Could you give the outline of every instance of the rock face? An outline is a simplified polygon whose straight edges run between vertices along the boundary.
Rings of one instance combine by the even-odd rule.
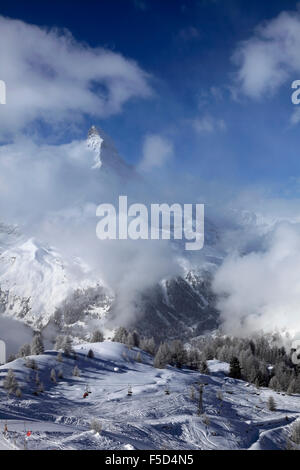
[[[197,274],[193,272],[188,272],[185,277],[178,277],[168,281],[164,281],[150,289],[142,294],[142,299],[139,305],[140,309],[140,318],[134,326],[142,335],[152,336],[158,341],[164,340],[166,337],[170,339],[180,338],[185,339],[201,335],[218,327],[218,319],[219,315],[215,307],[215,298],[211,291],[210,280],[210,273]]]
[[[87,146],[92,150],[95,152],[94,163],[95,164],[91,167],[94,169],[99,168],[101,168],[102,164],[101,155],[101,147],[103,143],[103,139],[101,138],[99,133],[96,127],[92,126],[88,132],[87,142]]]
[[[124,161],[120,156],[112,140],[102,129],[92,126],[88,132],[87,145],[94,153],[94,163],[92,167],[95,170],[100,169],[106,172],[112,172],[116,176],[127,178],[133,177],[135,173],[133,168]]]

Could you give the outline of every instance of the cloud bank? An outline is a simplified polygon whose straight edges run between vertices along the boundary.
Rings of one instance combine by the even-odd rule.
[[[239,43],[233,57],[233,61],[238,67],[238,71],[236,77],[237,83],[242,93],[252,98],[257,99],[272,94],[284,83],[288,80],[292,81],[298,77],[300,70],[300,58],[299,54],[300,46],[300,13],[298,9],[297,11],[285,12],[280,13],[277,17],[258,26],[250,38]]]
[[[224,120],[223,119],[219,119],[209,115],[206,115],[206,116],[199,118],[194,119],[193,123],[193,127],[196,132],[200,134],[211,134],[218,131],[225,131],[226,129],[226,124]]]
[[[276,224],[264,237],[260,249],[244,254],[235,253],[229,256],[216,273],[213,286],[216,294],[221,297],[217,305],[221,312],[222,326],[225,332],[229,334],[246,335],[260,331],[271,333],[276,330],[287,331],[295,335],[300,332],[300,278],[299,274],[300,258],[300,223],[281,222]]]
[[[5,81],[7,88],[7,104],[1,108],[0,119],[0,133],[17,132],[39,119],[55,126],[70,118],[73,123],[86,115],[102,118],[120,112],[124,104],[132,98],[139,97],[145,98],[151,95],[151,88],[149,84],[149,76],[134,62],[125,58],[121,55],[99,47],[93,48],[74,39],[69,31],[43,28],[0,16],[0,36],[6,39],[0,42],[0,60],[1,80]]]
[[[139,164],[139,171],[146,172],[163,167],[171,158],[173,155],[173,145],[168,139],[156,134],[146,136],[143,147],[143,154],[141,162]]]
[[[152,242],[147,240],[99,240],[96,235],[96,227],[99,220],[96,216],[96,208],[101,203],[113,203],[117,210],[119,194],[127,194],[130,202],[147,202],[159,198],[159,189],[146,184],[144,180],[139,181],[135,173],[134,180],[121,178],[106,168],[93,168],[95,152],[87,147],[86,141],[74,141],[68,144],[54,145],[39,144],[22,137],[14,143],[0,146],[0,204],[1,220],[9,224],[14,223],[18,225],[25,238],[34,237],[45,245],[53,246],[62,254],[69,280],[94,284],[102,281],[114,291],[118,300],[118,321],[126,323],[134,319],[138,313],[134,304],[137,294],[163,279],[179,274],[181,270],[177,263],[170,243],[162,240]],[[73,263],[76,258],[80,259],[85,269],[81,270]],[[155,148],[168,151],[170,147],[162,145]]]

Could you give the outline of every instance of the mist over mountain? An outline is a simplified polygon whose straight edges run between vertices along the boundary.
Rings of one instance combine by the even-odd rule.
[[[0,290],[1,315],[16,319],[36,330],[44,330],[45,334],[54,335],[58,328],[64,329],[79,338],[85,339],[97,325],[109,332],[120,325],[136,328],[143,334],[150,333],[158,339],[165,337],[188,337],[218,327],[218,314],[215,308],[215,298],[211,290],[211,271],[218,262],[219,252],[214,246],[218,238],[216,227],[208,221],[206,235],[206,255],[201,255],[201,264],[193,266],[182,242],[162,240],[98,240],[95,233],[97,220],[95,213],[98,202],[116,203],[119,195],[125,192],[131,201],[146,202],[151,200],[150,185],[119,156],[111,139],[93,126],[84,145],[80,142],[64,147],[64,165],[69,171],[78,173],[78,161],[83,167],[82,177],[87,179],[81,186],[81,191],[74,187],[75,198],[73,207],[69,196],[57,181],[54,197],[62,202],[61,208],[45,207],[43,217],[35,204],[36,215],[31,211],[32,225],[22,223],[18,226],[1,225]],[[52,190],[51,179],[57,176],[56,171],[48,173],[49,183],[49,197]],[[47,186],[44,190],[45,201],[48,199]]]
[[[99,326],[108,336],[120,325],[136,329],[143,335],[154,336],[158,342],[165,338],[190,338],[219,328],[226,333],[251,334],[257,331],[289,330],[289,320],[268,323],[268,317],[274,298],[268,298],[267,289],[262,282],[256,283],[248,282],[264,262],[272,258],[267,254],[271,243],[280,243],[281,237],[295,230],[292,224],[289,229],[279,229],[278,225],[286,222],[236,208],[229,204],[220,210],[215,202],[205,206],[205,242],[203,250],[192,252],[184,250],[184,240],[99,240],[96,236],[96,208],[99,203],[110,203],[117,207],[119,194],[127,194],[129,203],[137,202],[147,204],[164,201],[164,196],[169,192],[167,203],[187,200],[182,189],[173,191],[166,176],[161,188],[153,187],[153,177],[140,174],[120,157],[112,140],[101,130],[94,126],[89,130],[86,142],[77,141],[59,148],[28,145],[27,150],[32,152],[23,162],[22,172],[18,174],[19,185],[27,175],[27,168],[34,162],[37,178],[40,159],[49,161],[47,177],[40,199],[43,204],[30,205],[38,188],[34,184],[27,194],[20,223],[16,223],[19,213],[10,214],[15,225],[9,225],[7,215],[0,228],[0,308],[2,317],[15,319],[35,330],[41,330],[51,343],[58,331],[65,331],[79,340],[87,339],[92,330]],[[247,275],[237,276],[237,271],[249,263],[251,267]],[[19,147],[16,143],[6,146],[6,158]],[[57,170],[68,177],[68,191],[65,185],[65,177],[60,181]],[[295,316],[293,334],[297,333],[298,321]],[[266,299],[266,306],[254,299]],[[284,307],[279,305],[279,315]],[[59,165],[53,164],[56,159]]]

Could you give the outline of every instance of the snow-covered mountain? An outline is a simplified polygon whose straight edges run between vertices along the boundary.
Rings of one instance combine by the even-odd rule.
[[[80,339],[86,339],[97,322],[105,330],[110,331],[118,325],[117,309],[118,301],[118,292],[110,289],[101,278],[97,277],[81,258],[68,256],[34,237],[26,238],[16,226],[11,227],[3,224],[0,227],[0,314],[19,320],[35,329],[40,330],[50,325],[67,331]],[[206,228],[205,262],[192,271],[187,260],[184,275],[173,279],[163,279],[149,288],[136,293],[135,306],[139,313],[136,323],[132,322],[129,326],[137,328],[143,334],[152,335],[159,339],[166,335],[170,337],[186,337],[198,335],[208,330],[216,328],[218,323],[218,315],[215,309],[215,299],[210,289],[211,271],[220,261],[222,254],[216,248],[218,233],[217,227],[208,222]],[[101,130],[93,126],[88,133],[87,145],[93,154],[92,172],[99,172],[99,176],[109,181],[110,175],[115,175],[124,182],[137,177],[133,168],[126,164],[119,155],[111,139]],[[186,255],[179,244],[174,244],[175,253],[180,256],[183,263]]]
[[[116,297],[101,281],[89,278],[89,272],[81,283],[69,274],[75,269],[81,269],[80,260],[75,260],[72,269],[64,263],[63,257],[52,248],[43,246],[33,238],[18,243],[2,252],[0,258],[0,314],[20,320],[35,329],[42,329],[53,322],[78,338],[87,338],[97,322],[104,329],[112,329],[118,325],[118,320],[115,316]],[[209,273],[197,274],[188,270],[185,277],[178,277],[170,280],[166,280],[139,294],[136,299],[136,307],[139,311],[137,323],[131,324],[143,334],[152,335],[158,339],[169,336],[170,338],[196,336],[217,326],[217,313],[214,307],[215,300],[210,288]]]
[[[300,404],[299,395],[287,395],[278,393],[266,388],[258,388],[245,382],[227,377],[228,364],[213,360],[209,362],[210,376],[186,369],[177,369],[169,366],[164,369],[153,368],[152,357],[142,351],[117,343],[105,342],[75,346],[77,358],[64,357],[58,361],[57,351],[49,351],[39,356],[29,356],[36,362],[37,370],[26,367],[25,359],[17,359],[9,364],[22,390],[21,399],[9,394],[0,386],[1,431],[6,427],[6,432],[0,434],[0,449],[23,449],[24,445],[30,450],[62,449],[144,450],[226,450],[282,450],[286,448],[293,424],[300,419]],[[203,384],[203,414],[198,415],[199,384]],[[277,409],[273,411],[268,410],[268,401],[270,397],[274,398]],[[4,379],[7,373],[8,365],[0,366],[0,380]],[[100,432],[91,429],[92,420],[97,420],[95,424]],[[72,375],[76,365],[79,369],[79,376]],[[89,349],[93,350],[94,358],[87,358]],[[38,391],[42,381],[44,392]],[[132,396],[127,395],[130,386]]]
[[[218,325],[218,313],[215,307],[215,297],[211,290],[211,275],[209,271],[200,273],[192,271],[187,271],[186,275],[163,281],[142,293],[139,299],[138,308],[140,313],[138,320],[134,326],[141,334],[146,334],[154,337],[158,340],[164,340],[166,337],[188,339],[216,329]]]
[[[112,140],[102,129],[92,126],[88,132],[87,142],[87,146],[94,152],[94,163],[92,167],[93,170],[101,169],[104,171],[112,171],[116,175],[125,178],[133,177],[134,173],[134,169],[129,165],[120,157],[118,152]]]
[[[15,315],[19,318],[26,318],[26,322],[33,324],[36,322],[36,313],[44,311],[46,305],[49,312],[54,313],[55,305],[63,300],[67,294],[70,287],[67,280],[63,262],[61,256],[52,249],[44,247],[37,241],[32,238],[5,251],[1,254],[0,273],[1,297],[0,295],[1,311],[9,315]],[[47,321],[47,317],[41,316],[40,321]]]

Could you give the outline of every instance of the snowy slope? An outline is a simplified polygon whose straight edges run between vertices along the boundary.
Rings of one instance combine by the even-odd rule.
[[[22,318],[26,316],[26,323],[33,323],[38,315],[41,322],[48,322],[48,314],[53,314],[55,309],[55,305],[64,299],[67,293],[69,288],[62,259],[54,250],[44,247],[35,240],[30,239],[25,242],[18,245],[8,250],[1,254],[0,263],[1,305],[5,312],[11,315]],[[45,305],[47,305],[47,313],[45,310]]]
[[[79,260],[74,259],[72,267],[66,264],[60,254],[52,248],[44,245],[34,239],[22,241],[11,247],[0,254],[0,312],[4,314],[24,321],[35,328],[41,328],[47,324],[57,308],[75,289],[96,286],[96,280],[88,277],[80,282],[70,274],[72,272],[84,269]]]
[[[7,437],[0,437],[0,448],[12,446],[23,448],[25,439],[28,449],[244,449],[284,449],[291,424],[300,417],[300,396],[287,396],[264,389],[258,390],[244,382],[227,378],[225,374],[227,364],[211,361],[212,375],[205,376],[191,370],[181,370],[170,367],[163,370],[153,368],[151,356],[141,352],[142,363],[137,362],[137,349],[128,350],[127,346],[116,343],[105,342],[94,344],[85,344],[76,347],[77,359],[64,358],[62,363],[57,362],[57,353],[51,350],[36,358],[39,376],[45,387],[45,392],[37,396],[32,394],[35,389],[35,372],[25,367],[22,358],[0,368],[1,380],[5,375],[8,368],[12,367],[23,390],[23,398],[7,397],[4,389],[0,388],[1,427],[8,426]],[[197,416],[197,400],[191,398],[191,386],[197,387],[199,382],[204,383],[203,403],[205,415]],[[63,370],[63,378],[55,384],[50,381],[50,372],[52,368]],[[92,418],[100,419],[102,430],[99,435],[89,430],[89,426]],[[270,395],[274,395],[278,411],[270,412],[267,408],[266,403]],[[71,376],[75,363],[80,368],[81,377]],[[85,356],[91,347],[96,357],[90,360]],[[83,394],[87,385],[91,392],[84,400]],[[132,388],[133,396],[127,396],[129,384]],[[24,439],[27,430],[32,431],[32,436]],[[165,394],[166,386],[171,394]]]

